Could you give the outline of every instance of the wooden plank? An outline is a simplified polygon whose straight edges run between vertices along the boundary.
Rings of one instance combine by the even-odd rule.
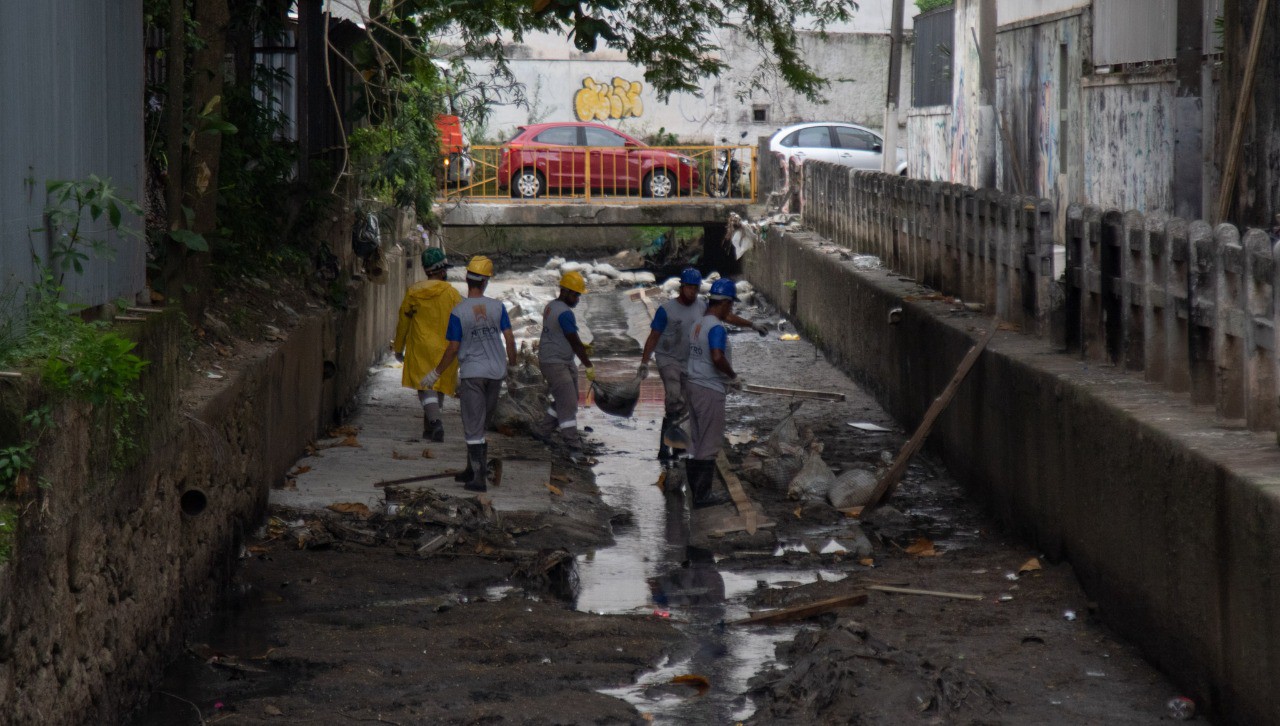
[[[843,393],[769,386],[745,383],[741,386],[744,392],[789,396],[797,398],[802,398],[842,402],[846,400],[846,395]]]
[[[461,473],[460,470],[452,470],[439,473],[409,477],[399,479],[382,481],[375,483],[373,487],[382,488],[388,486],[419,482],[433,480],[442,479],[455,476],[456,474]]]
[[[868,584],[864,586],[866,589],[889,593],[946,598],[973,601],[980,601],[985,598],[981,595],[916,589],[885,585]]]
[[[839,596],[805,604],[765,612],[755,613],[746,618],[731,622],[732,625],[772,624],[806,619],[817,616],[838,608],[863,605],[868,601],[868,594],[862,590],[847,595]]]
[[[760,524],[758,510],[750,498],[745,494],[740,481],[736,475],[731,469],[726,454],[722,450],[717,457],[716,463],[727,489],[742,520],[743,529],[753,535],[757,530]]]
[[[911,458],[920,448],[938,418],[948,405],[992,336],[995,328],[984,331],[970,349],[960,364],[952,379],[932,404],[912,437],[904,446],[888,471],[882,476],[865,507],[866,512],[877,506],[890,495],[904,474]]]
[[[1263,31],[1266,23],[1269,0],[1259,0],[1252,28],[1251,39],[1245,66],[1245,73],[1237,100],[1237,105],[1225,158],[1226,166],[1221,179],[1219,196],[1214,223],[1224,223],[1230,210],[1231,201],[1236,193],[1235,185],[1240,161],[1240,149],[1246,121],[1251,106]]]

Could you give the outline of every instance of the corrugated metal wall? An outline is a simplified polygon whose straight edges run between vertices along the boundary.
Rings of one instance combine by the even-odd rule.
[[[144,153],[143,125],[144,63],[142,0],[45,0],[6,7],[0,27],[0,296],[32,281],[37,273],[31,255],[48,258],[46,235],[35,231],[42,227],[47,179],[82,179],[92,174],[111,178],[122,193],[141,202],[143,195]],[[116,250],[113,260],[94,259],[81,277],[69,272],[65,281],[70,301],[93,306],[122,297],[133,298],[145,285],[145,241],[135,238],[110,239]],[[128,221],[140,230],[138,219]]]
[[[918,108],[950,104],[952,97],[952,63],[955,52],[954,45],[954,7],[947,7],[916,16],[914,21],[915,35],[912,64],[912,106]]]
[[[1096,66],[1157,61],[1173,59],[1176,53],[1176,28],[1177,0],[1094,0],[1093,62]]]

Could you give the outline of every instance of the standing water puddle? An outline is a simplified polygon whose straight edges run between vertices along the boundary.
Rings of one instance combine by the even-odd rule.
[[[625,524],[615,526],[615,545],[580,556],[577,563],[579,589],[575,604],[577,610],[604,614],[651,613],[656,617],[670,617],[693,641],[692,651],[643,675],[635,685],[601,691],[629,702],[661,723],[716,723],[749,718],[755,707],[745,695],[749,680],[774,660],[775,645],[793,638],[798,627],[745,628],[725,625],[748,614],[743,599],[760,587],[794,586],[819,579],[838,580],[840,573],[789,570],[754,570],[748,574],[721,571],[709,552],[689,549],[688,513],[684,500],[665,495],[656,483],[664,470],[656,458],[659,423],[663,415],[661,385],[655,372],[642,386],[641,400],[632,419],[613,418],[592,407],[580,408],[579,425],[592,427],[590,437],[604,444],[593,473],[605,504],[631,513]],[[647,334],[649,317],[641,304],[616,295],[595,297],[585,315],[597,338],[625,336],[642,341]],[[627,357],[599,360],[596,367],[601,380],[618,380],[633,374],[639,358],[639,348]],[[705,677],[711,686],[701,697],[688,685],[671,685],[673,677],[693,675]]]

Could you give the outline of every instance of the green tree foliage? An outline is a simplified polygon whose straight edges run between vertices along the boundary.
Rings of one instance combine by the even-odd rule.
[[[928,12],[940,8],[954,5],[954,0],[915,0],[915,4],[921,13]]]

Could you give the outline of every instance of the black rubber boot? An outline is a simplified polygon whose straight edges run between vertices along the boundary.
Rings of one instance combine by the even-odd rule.
[[[443,421],[438,419],[430,425],[430,440],[434,442],[444,442],[444,432]]]
[[[473,463],[470,451],[472,445],[468,444],[468,456],[465,470],[455,475],[454,480],[460,483],[466,483],[471,481],[474,476]]]
[[[424,407],[423,416],[423,428],[422,439],[427,440],[431,438],[432,432],[432,426]]]
[[[487,491],[488,464],[487,453],[487,443],[480,444],[468,444],[468,453],[469,465],[473,472],[473,478],[464,484],[464,489],[470,491],[483,492]]]
[[[665,442],[665,432],[668,426],[669,420],[666,416],[662,420],[659,434],[660,443],[658,453],[658,460],[665,463],[672,459],[672,452]]]
[[[688,459],[690,473],[689,484],[692,495],[692,503],[694,510],[726,503],[730,500],[725,491],[714,488],[715,460],[700,460]]]

